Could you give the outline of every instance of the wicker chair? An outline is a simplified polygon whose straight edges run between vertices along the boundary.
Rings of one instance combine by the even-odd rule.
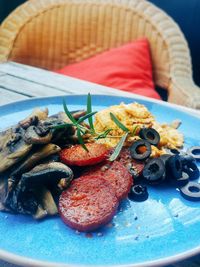
[[[168,15],[145,0],[30,0],[16,9],[2,24],[0,30],[0,61],[2,62],[10,60],[50,70],[60,68],[67,64],[77,62],[109,49],[139,38],[146,36],[150,43],[153,65],[154,81],[157,86],[164,88],[168,91],[168,101],[178,104],[200,109],[200,89],[193,83],[192,74],[191,59],[187,43],[179,28],[176,24]]]

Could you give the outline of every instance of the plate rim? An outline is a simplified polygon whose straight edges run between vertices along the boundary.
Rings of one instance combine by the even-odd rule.
[[[45,261],[37,260],[30,258],[22,256],[9,252],[0,249],[0,259],[1,259],[10,263],[19,265],[27,267],[92,267],[92,265],[70,264]],[[144,263],[131,264],[109,265],[97,265],[95,266],[102,267],[159,267],[179,262],[187,259],[191,257],[196,256],[200,253],[200,246],[199,246],[195,248],[179,254],[152,261],[148,261]]]
[[[103,94],[93,94],[89,92],[91,95],[91,97],[106,97],[113,98],[111,97],[117,98],[132,99],[145,101],[157,104],[162,106],[171,108],[187,114],[194,117],[199,118],[200,118],[200,110],[193,109],[188,107],[179,105],[177,104],[164,101],[147,97],[140,95],[126,96],[128,95],[115,95],[107,94],[109,95]],[[0,110],[5,108],[9,108],[9,106],[11,106],[15,104],[19,104],[22,103],[38,101],[46,99],[50,99],[59,98],[61,99],[65,97],[84,97],[88,96],[85,94],[65,94],[63,95],[59,95],[39,97],[33,97],[21,100],[14,101],[9,103],[0,105]]]
[[[34,259],[26,257],[0,249],[0,259],[6,261],[10,263],[28,267],[40,267],[38,266],[45,267],[91,267],[92,265],[71,264],[54,262],[44,261]],[[151,261],[148,261],[144,263],[131,264],[109,265],[95,265],[101,267],[157,267],[174,263],[181,261],[200,254],[200,244],[199,246],[181,253],[171,256]],[[172,103],[167,102],[138,95],[128,96],[117,95],[95,94],[91,94],[92,97],[96,97],[121,98],[138,101],[137,100],[147,101],[147,102],[153,103],[179,111],[193,117],[200,119],[200,113],[192,113],[193,109],[185,107]],[[5,109],[9,109],[14,103],[14,105],[22,103],[25,104],[28,102],[42,101],[50,99],[61,99],[65,97],[73,97],[71,98],[80,97],[86,97],[86,94],[66,94],[62,96],[58,95],[43,97],[35,97],[11,102],[11,103],[0,105],[0,110]]]

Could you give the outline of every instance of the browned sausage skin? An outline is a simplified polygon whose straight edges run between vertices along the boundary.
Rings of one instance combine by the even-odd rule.
[[[91,176],[82,176],[79,178],[72,181],[70,188],[63,192],[60,197],[59,204],[59,212],[63,221],[70,227],[80,231],[88,232],[96,229],[106,224],[111,221],[117,209],[119,203],[114,190],[110,183],[103,179],[102,177],[94,175],[95,176],[89,175]]]

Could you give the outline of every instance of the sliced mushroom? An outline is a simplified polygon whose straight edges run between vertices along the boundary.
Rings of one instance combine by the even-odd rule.
[[[35,167],[37,163],[44,159],[48,158],[48,157],[57,153],[62,149],[58,146],[54,144],[51,143],[40,147],[36,150],[31,151],[28,155],[23,161],[11,174],[12,175],[10,176],[19,175],[30,170],[34,167]]]
[[[18,162],[24,157],[27,155],[30,150],[31,150],[32,146],[31,144],[27,144],[23,139],[24,132],[24,128],[14,127],[0,133],[0,173],[4,172],[6,170],[13,165]]]
[[[26,173],[23,174],[20,182],[24,185],[51,184],[58,184],[59,181],[64,177],[67,181],[71,181],[73,178],[73,173],[71,169],[69,167],[62,163],[58,162],[52,162],[45,164],[41,164],[35,167],[30,171]]]
[[[59,112],[59,113],[49,117],[42,121],[39,121],[37,125],[32,125],[28,127],[25,133],[24,138],[25,142],[29,144],[45,144],[51,142],[51,141],[56,142],[56,140],[60,143],[62,139],[62,141],[66,141],[68,137],[73,135],[75,132],[75,128],[70,124],[72,123],[65,113],[63,112]],[[74,111],[76,112],[72,112],[72,114],[75,118],[79,118],[79,117],[84,115],[86,111]],[[56,129],[55,125],[56,126],[62,125],[68,123],[70,125],[68,127]]]
[[[1,176],[0,179],[0,211],[6,210],[6,209],[3,203],[4,203],[5,197],[6,199],[7,189],[7,181],[6,176]]]
[[[41,219],[42,219],[48,215],[46,210],[45,210],[39,203],[35,214],[33,214],[33,218],[38,220]]]
[[[19,126],[25,129],[26,129],[30,126],[33,125],[37,125],[37,124],[39,120],[43,120],[47,119],[48,115],[48,109],[46,108],[43,110],[39,109],[41,108],[38,108],[34,109],[32,113],[26,118],[23,120],[19,122]]]
[[[41,188],[46,187],[56,187],[61,179],[65,179],[65,184],[67,187],[73,178],[73,173],[71,169],[65,165],[59,162],[52,162],[45,164],[41,164],[37,166],[30,171],[22,174],[21,178],[17,185],[13,188],[8,190],[7,195],[3,203],[6,208],[10,209],[14,212],[26,214],[33,214],[31,215],[37,214],[38,206],[42,201],[37,199],[37,192],[40,192]],[[51,208],[55,213],[55,207],[53,207],[51,203]],[[47,202],[45,199],[43,204]],[[48,193],[48,198],[50,197]]]
[[[23,161],[18,164],[16,165],[18,166],[13,166],[13,167],[8,176],[9,176],[8,181],[8,190],[11,191],[15,186],[18,182],[21,177],[21,173],[22,174],[25,172],[29,171],[34,167],[35,167],[37,163],[42,162],[40,161],[47,158],[50,156],[54,155],[60,151],[60,147],[54,144],[50,144],[52,143],[48,144],[38,148],[37,150],[32,150],[23,160]]]
[[[56,215],[58,212],[57,206],[51,193],[45,186],[41,185],[40,184],[40,189],[35,192],[36,196],[37,199],[40,204],[39,207],[42,207],[43,210],[46,211],[46,215]],[[37,210],[36,214],[37,219],[41,218],[41,213],[40,216],[37,212],[40,210]],[[45,212],[43,212],[42,219],[45,216]]]
[[[40,126],[29,126],[24,135],[24,139],[26,143],[31,144],[46,144],[51,142],[52,138],[52,132],[49,128],[42,125],[38,125]]]

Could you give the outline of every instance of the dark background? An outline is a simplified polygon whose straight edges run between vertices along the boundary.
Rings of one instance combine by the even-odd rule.
[[[200,24],[200,0],[148,0],[153,3],[162,9],[167,13],[178,23],[186,38],[188,42],[190,49],[192,58],[194,79],[196,83],[200,86],[200,51],[199,53],[200,45],[200,34],[199,30]],[[25,0],[0,0],[0,24],[4,18],[16,7],[21,4],[25,2]]]

